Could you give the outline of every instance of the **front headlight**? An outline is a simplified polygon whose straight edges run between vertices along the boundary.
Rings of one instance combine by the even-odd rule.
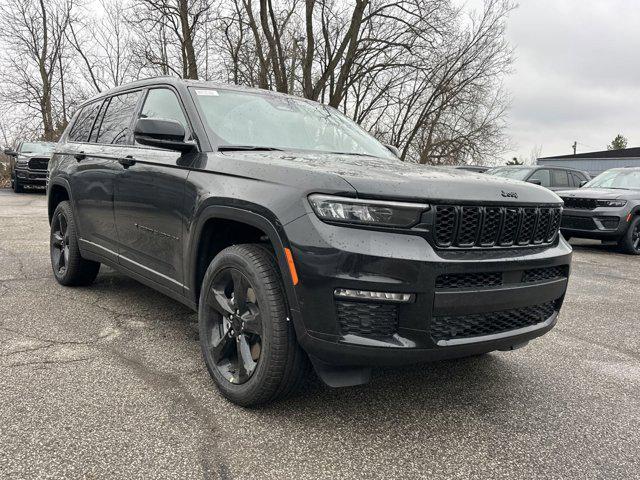
[[[625,200],[597,200],[597,206],[600,207],[623,207],[626,205],[627,201]]]
[[[330,222],[405,228],[415,225],[420,219],[421,213],[431,208],[426,204],[408,203],[400,202],[356,199],[317,194],[313,194],[308,197],[311,205],[317,216],[322,220]]]

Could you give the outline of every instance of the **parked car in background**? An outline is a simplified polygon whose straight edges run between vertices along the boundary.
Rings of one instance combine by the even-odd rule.
[[[579,189],[556,192],[564,200],[564,212],[561,224],[562,232],[566,239],[574,237],[616,241],[625,252],[636,255],[640,255],[640,168],[618,168],[608,170],[596,177]]]
[[[337,110],[309,100],[268,91],[169,78],[157,78],[118,87],[83,104],[62,137],[50,163],[48,191],[51,263],[55,279],[62,285],[87,285],[95,279],[101,264],[109,265],[197,310],[203,359],[216,385],[227,398],[243,406],[269,402],[293,391],[306,373],[308,358],[323,381],[334,387],[367,383],[373,367],[477,355],[496,350],[514,350],[554,328],[566,291],[572,250],[559,234],[562,200],[546,189],[511,180],[402,162],[385,146]]]
[[[524,181],[545,187],[553,191],[571,188],[578,188],[586,183],[590,178],[588,173],[582,171],[569,168],[559,167],[535,166],[520,166],[515,165],[509,166],[496,167],[488,170],[485,174]]]
[[[48,163],[52,153],[56,144],[49,142],[38,142],[20,141],[15,149],[5,149],[3,152],[11,157],[10,166],[11,186],[16,193],[22,192],[25,186],[45,187],[47,176]]]
[[[484,166],[470,165],[459,165],[454,168],[458,169],[470,171],[478,173],[483,173],[490,169],[491,167]]]

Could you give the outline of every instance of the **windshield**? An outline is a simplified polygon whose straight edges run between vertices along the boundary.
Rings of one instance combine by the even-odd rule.
[[[602,188],[625,189],[640,189],[640,170],[608,170],[594,178],[581,188]]]
[[[21,144],[20,153],[27,154],[51,154],[53,151],[56,144],[52,143],[30,142],[25,142]]]
[[[373,156],[393,160],[398,160],[388,149],[354,122],[334,109],[315,102],[277,95],[197,88],[194,95],[201,108],[208,126],[218,139],[221,146],[255,147],[289,150],[304,150]]]
[[[485,173],[492,175],[512,179],[521,180],[525,180],[532,170],[531,168],[519,168],[502,167],[493,169]]]

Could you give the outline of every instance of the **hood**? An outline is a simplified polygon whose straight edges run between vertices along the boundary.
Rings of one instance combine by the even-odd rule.
[[[517,203],[560,204],[561,200],[556,194],[545,188],[524,182],[457,169],[442,169],[398,161],[350,155],[315,153],[294,154],[287,152],[229,152],[222,155],[234,158],[234,170],[247,168],[246,172],[258,173],[266,180],[277,178],[283,183],[296,181],[301,188],[305,185],[311,187],[327,184],[317,176],[337,176],[352,186],[359,197],[383,197],[401,200],[436,200],[442,202],[493,202],[503,204]]]
[[[627,191],[618,189],[590,188],[582,188],[580,189],[557,191],[556,193],[561,197],[581,198],[590,199],[601,199],[610,200],[617,199],[624,196]]]

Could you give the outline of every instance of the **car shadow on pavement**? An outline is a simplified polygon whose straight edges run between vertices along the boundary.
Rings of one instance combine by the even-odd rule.
[[[487,410],[506,408],[513,400],[514,391],[521,390],[526,393],[526,382],[509,357],[513,355],[525,355],[526,349],[513,352],[502,352],[473,357],[393,368],[374,369],[371,383],[362,386],[334,389],[325,386],[310,368],[305,382],[299,392],[289,398],[253,410],[256,414],[276,417],[287,416],[287,422],[299,420],[308,427],[325,422],[329,418],[336,422],[345,416],[360,418],[363,409],[383,412],[382,418],[367,418],[367,422],[386,422],[390,416],[409,415],[416,411],[433,411],[454,413],[463,411],[481,413]],[[117,312],[125,317],[136,315],[141,319],[153,318],[153,328],[148,330],[131,330],[134,334],[157,354],[165,348],[172,348],[171,356],[179,364],[201,365],[197,371],[197,383],[225,402],[208,375],[200,354],[196,314],[181,304],[131,279],[105,268],[93,286],[87,289],[96,299],[94,303],[109,311]],[[148,357],[151,351],[144,353],[149,369],[160,375],[180,375],[180,373],[166,371],[167,365],[157,365],[158,361]],[[162,344],[165,339],[172,339],[169,347]],[[183,382],[192,382],[194,378],[184,378]],[[203,411],[210,407],[202,404]],[[230,404],[228,408],[240,408]]]

